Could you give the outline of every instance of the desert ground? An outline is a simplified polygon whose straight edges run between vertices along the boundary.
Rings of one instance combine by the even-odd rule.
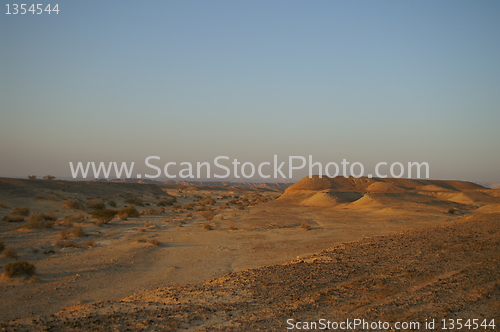
[[[0,267],[0,331],[283,331],[292,326],[306,328],[305,321],[364,319],[371,321],[436,321],[436,329],[443,328],[443,319],[477,319],[482,330],[500,329],[500,189],[487,189],[471,182],[404,179],[321,178],[316,177],[303,179],[284,190],[267,187],[250,187],[61,181],[57,180],[0,179]],[[36,272],[9,277],[5,265],[25,260],[36,267]],[[97,210],[111,210],[119,213],[108,222]],[[138,216],[126,215],[131,207],[139,212]]]

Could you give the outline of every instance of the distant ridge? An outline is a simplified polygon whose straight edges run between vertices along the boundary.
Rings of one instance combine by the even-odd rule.
[[[476,183],[484,187],[492,189],[500,189],[500,183],[488,182],[478,182]]]
[[[350,177],[346,178],[342,177],[337,177],[333,178],[325,177],[320,178],[318,175],[314,175],[312,178],[304,177],[292,186],[288,187],[287,191],[300,190],[324,190],[328,189],[354,191],[368,191],[376,189],[386,191],[391,189],[396,190],[425,190],[425,186],[433,186],[432,190],[440,190],[447,191],[452,190],[456,191],[467,190],[477,190],[485,188],[472,182],[449,180],[434,180],[391,178],[372,178],[362,177],[358,178]]]
[[[263,183],[261,182],[247,182],[225,181],[209,181],[211,180],[199,181],[173,180],[161,181],[145,179],[112,179],[108,180],[102,179],[93,180],[98,182],[129,183],[133,183],[160,184],[172,186],[191,186],[224,187],[244,187],[257,188],[280,189],[285,189],[289,187],[292,183],[276,182]]]

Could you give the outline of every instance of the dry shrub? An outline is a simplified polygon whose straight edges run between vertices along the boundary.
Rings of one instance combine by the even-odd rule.
[[[63,204],[64,207],[68,209],[81,210],[85,209],[84,208],[84,205],[75,199],[67,199]]]
[[[59,201],[59,197],[57,195],[53,194],[52,194],[48,196],[47,199],[48,200],[55,201]]]
[[[64,241],[60,240],[58,240],[53,244],[60,246],[64,248],[69,248],[76,247],[75,243],[73,241],[69,240]]]
[[[28,221],[24,224],[24,228],[33,229],[52,228],[54,225],[54,221],[50,219],[46,219],[44,214],[32,214],[28,217]]]
[[[74,227],[71,231],[71,235],[74,237],[81,237],[85,236],[85,232],[83,231],[82,227]]]
[[[16,207],[11,210],[10,214],[14,215],[27,216],[30,214],[30,210],[26,207],[24,207],[18,206],[20,207]]]
[[[178,201],[176,199],[175,197],[171,197],[167,199],[164,199],[160,200],[157,204],[157,206],[171,206]]]
[[[154,246],[158,246],[160,245],[160,241],[156,239],[151,239],[147,242],[151,245]]]
[[[34,265],[23,260],[19,261],[8,263],[4,265],[5,276],[9,278],[21,276],[33,276],[36,272],[36,268]]]
[[[212,230],[213,229],[212,225],[211,225],[207,223],[205,224],[204,224],[203,228],[207,230]]]
[[[45,220],[55,221],[59,218],[52,212],[48,212],[50,213],[41,213],[42,218]]]
[[[98,210],[101,209],[105,209],[105,203],[101,201],[94,199],[90,199],[89,201],[88,199],[87,205],[89,208]]]
[[[307,230],[311,230],[312,227],[310,225],[306,224],[302,224],[301,227],[302,229]]]
[[[142,214],[149,214],[151,215],[160,214],[165,211],[163,210],[165,209],[160,209],[156,210],[153,208],[147,210],[143,210],[139,213]]]
[[[24,216],[20,215],[8,215],[4,216],[3,220],[9,222],[21,222],[25,220]]]
[[[109,202],[108,200],[108,205],[112,207],[115,207],[116,209],[117,204],[114,200],[110,200]]]
[[[132,204],[138,206],[144,206],[144,204],[142,200],[136,197],[133,196],[131,197],[126,198],[124,202],[128,204]]]
[[[138,233],[142,233],[146,231],[146,229],[145,228],[141,228],[137,230]]]
[[[86,217],[82,214],[78,214],[80,215],[72,216],[67,216],[63,217],[63,220],[58,223],[60,225],[66,227],[72,227],[74,223],[77,223],[83,221],[85,218]]]
[[[90,215],[98,221],[100,225],[98,226],[101,226],[110,222],[115,217],[118,212],[114,210],[108,209],[98,209],[91,212],[90,211]]]
[[[3,201],[0,201],[0,208],[7,208],[7,204]]]
[[[236,225],[232,222],[230,223],[229,224],[229,229],[232,230],[237,230],[237,229]]]
[[[455,209],[451,208],[447,211],[449,214],[454,214],[455,213]]]
[[[3,241],[0,241],[0,253],[5,249],[5,245]]]
[[[14,249],[10,248],[7,248],[2,251],[2,255],[7,258],[17,259],[18,258],[18,254],[17,253]]]
[[[204,205],[214,205],[216,202],[213,198],[209,197],[202,199],[200,203]]]
[[[121,219],[139,217],[140,214],[134,206],[128,206],[118,210],[118,214]]]
[[[143,243],[147,241],[147,239],[145,238],[139,238],[135,240],[137,241],[135,242]]]
[[[207,221],[210,221],[215,217],[216,213],[214,211],[210,210],[207,210],[203,211],[199,211],[199,214],[204,217]]]
[[[91,247],[95,245],[95,241],[93,239],[89,239],[85,241],[84,240],[83,245],[87,247]]]
[[[68,230],[61,230],[58,235],[59,239],[63,239],[61,240],[67,239],[69,238],[69,234]]]

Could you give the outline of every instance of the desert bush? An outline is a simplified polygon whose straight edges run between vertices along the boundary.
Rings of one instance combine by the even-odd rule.
[[[211,221],[215,216],[216,214],[215,212],[210,210],[205,210],[207,211],[200,211],[199,214],[204,217],[207,221]]]
[[[67,199],[63,204],[64,207],[68,209],[74,209],[83,210],[84,208],[83,204],[78,201],[75,199]]]
[[[209,197],[205,198],[199,203],[206,205],[214,205],[216,202],[213,198]]]
[[[85,218],[83,214],[78,214],[80,215],[72,216],[64,216],[62,222],[61,220],[58,224],[65,227],[72,227],[74,223],[80,222],[84,220],[84,218]]]
[[[59,239],[64,240],[64,239],[68,239],[69,238],[69,234],[68,230],[61,230],[58,235]]]
[[[3,241],[0,241],[0,253],[5,249],[5,245]]]
[[[73,241],[69,240],[64,241],[62,240],[58,240],[53,244],[59,246],[60,246],[64,248],[69,248],[76,247],[75,243]]]
[[[163,207],[162,209],[155,210],[157,209],[152,208],[147,210],[143,210],[139,213],[142,214],[149,214],[153,215],[163,213],[161,212],[165,212],[164,211]]]
[[[90,211],[90,215],[101,223],[100,225],[109,223],[116,215],[118,213],[116,210],[106,209],[97,209],[91,212]]]
[[[144,206],[144,204],[142,200],[136,197],[135,197],[132,196],[125,199],[125,203],[130,204],[132,204],[138,206]]]
[[[151,239],[147,242],[151,245],[154,246],[158,246],[160,245],[160,241],[156,239]]]
[[[10,214],[15,215],[28,216],[30,214],[30,210],[26,207],[16,207],[11,210]]]
[[[31,215],[28,217],[28,221],[24,224],[24,228],[33,229],[52,228],[54,225],[54,221],[49,219],[46,219],[43,214],[29,214]]]
[[[55,221],[57,220],[57,216],[52,212],[47,212],[49,213],[41,213],[41,217],[42,216],[44,220]]]
[[[47,175],[43,177],[43,179],[48,180],[54,180],[56,177],[52,175]]]
[[[115,207],[116,209],[117,203],[115,201],[111,200],[109,202],[108,200],[108,205],[112,207]]]
[[[229,225],[229,229],[232,230],[237,230],[237,227],[236,226],[232,221]]]
[[[158,202],[157,205],[158,206],[171,206],[177,201],[175,197],[172,197],[168,199],[163,199]]]
[[[18,258],[18,254],[17,253],[14,249],[10,248],[7,248],[2,251],[2,255],[7,258],[17,259]]]
[[[451,208],[450,209],[449,208],[447,212],[450,214],[454,214],[455,213],[455,209]]]
[[[74,227],[71,231],[71,235],[74,237],[81,237],[85,236],[85,232],[83,231],[82,227]]]
[[[60,198],[56,195],[54,194],[52,194],[48,196],[47,199],[48,200],[55,201],[59,201]]]
[[[35,274],[36,272],[36,268],[34,265],[23,260],[19,261],[8,263],[4,265],[5,276],[9,278],[27,275],[27,276],[31,276]]]
[[[0,201],[0,208],[7,208],[7,204],[3,201]]]
[[[24,216],[20,215],[8,215],[4,216],[3,220],[9,222],[21,222],[25,220]]]
[[[307,230],[311,230],[312,227],[310,225],[306,224],[302,224],[301,227],[302,229]]]
[[[133,206],[127,206],[117,211],[121,219],[122,218],[132,218],[139,217],[139,213],[135,207]]]
[[[89,239],[83,242],[84,247],[85,246],[90,247],[94,245],[95,245],[95,241],[93,239]]]
[[[90,199],[89,201],[88,199],[87,205],[89,208],[97,210],[101,209],[105,209],[105,203],[101,201],[94,199]]]
[[[31,180],[33,180],[37,178],[37,176],[35,175],[28,175],[28,177],[27,178]]]
[[[211,225],[207,223],[205,224],[204,224],[203,228],[207,230],[212,230],[213,229],[212,225]]]

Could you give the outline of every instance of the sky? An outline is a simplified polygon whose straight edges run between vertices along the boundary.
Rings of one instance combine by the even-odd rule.
[[[72,177],[69,162],[135,162],[134,173],[157,173],[144,164],[147,156],[158,156],[154,163],[161,168],[168,162],[212,162],[217,155],[254,163],[273,162],[273,155],[286,162],[290,156],[309,156],[321,163],[349,161],[363,163],[366,175],[380,162],[428,162],[431,178],[500,182],[500,1],[269,1],[58,1],[59,14],[6,14],[8,1],[2,0],[0,15],[0,176],[15,177],[54,175],[59,178]],[[293,177],[297,179],[307,174],[296,171]]]

